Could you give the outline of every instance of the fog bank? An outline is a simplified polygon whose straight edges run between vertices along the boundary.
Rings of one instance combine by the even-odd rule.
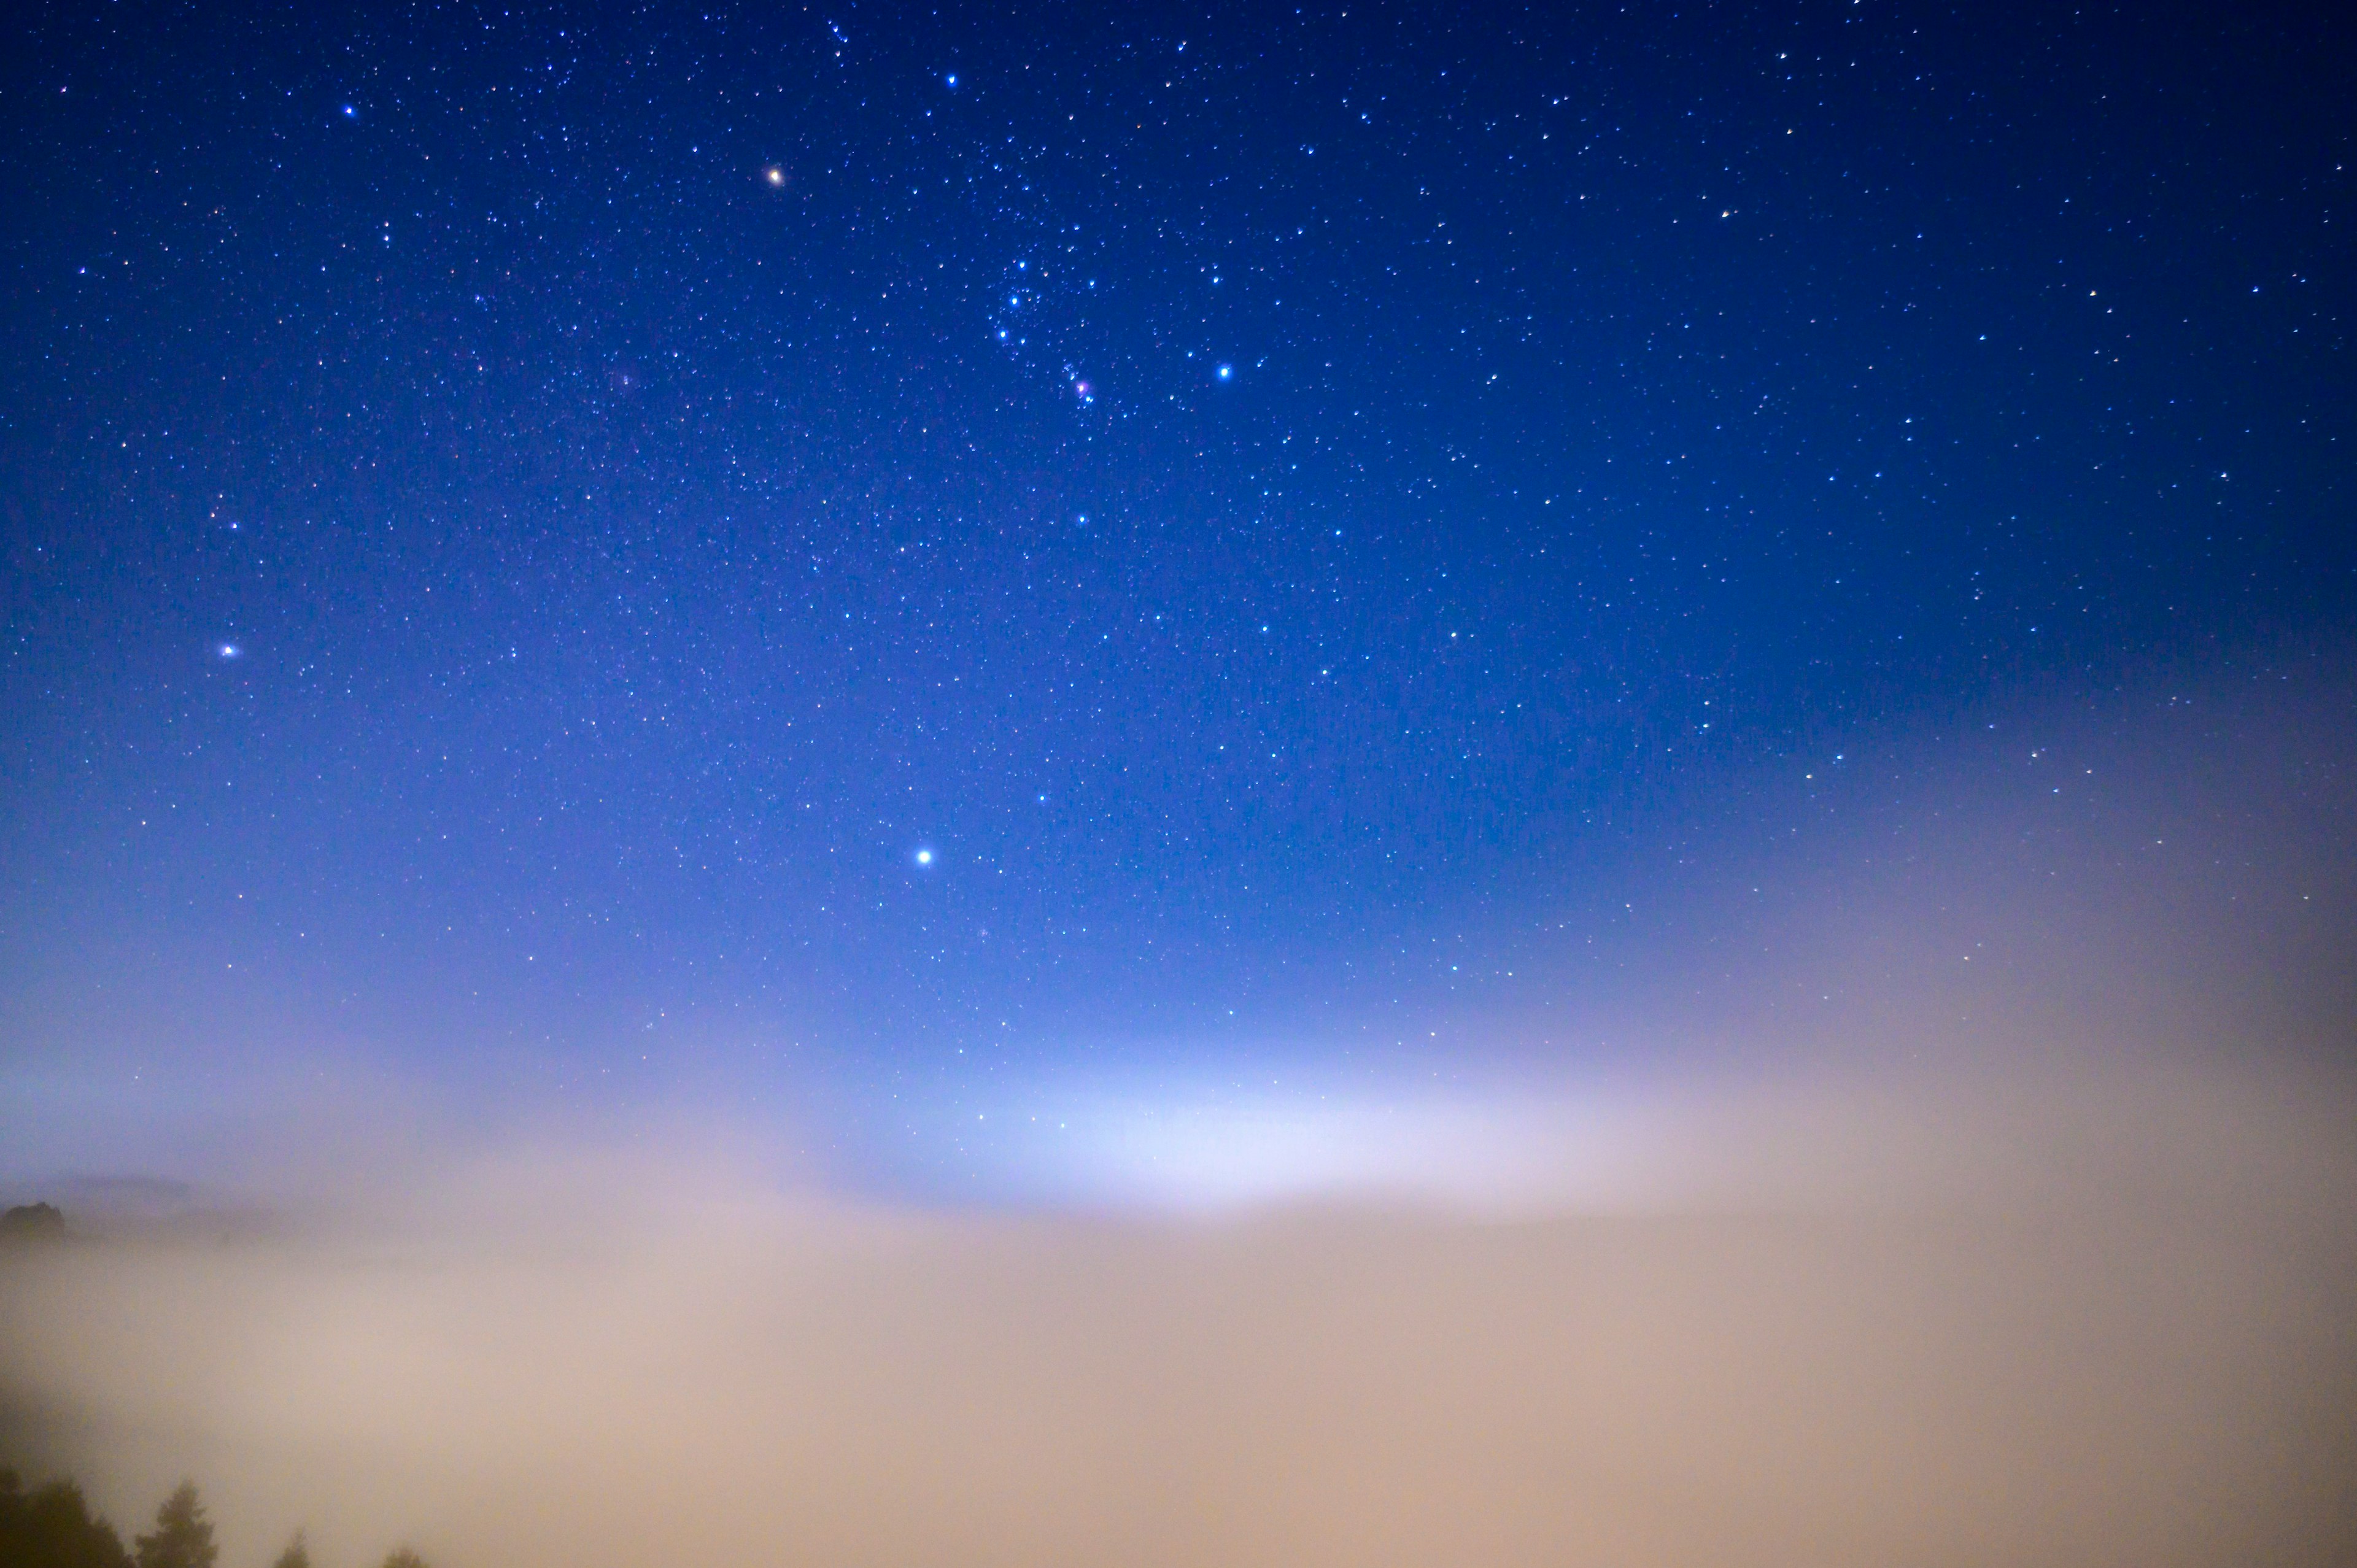
[[[2023,1102],[1927,1089],[1843,1096],[1793,1090],[1750,1119],[1738,1101],[1652,1107],[1658,1189],[1533,1188],[1509,1205],[1408,1207],[1347,1191],[1329,1206],[1231,1210],[1217,1219],[914,1213],[784,1192],[709,1156],[549,1145],[415,1170],[401,1183],[279,1208],[271,1223],[81,1240],[0,1258],[0,1446],[36,1473],[72,1470],[127,1531],[182,1473],[204,1485],[222,1526],[226,1568],[260,1562],[300,1525],[323,1568],[357,1568],[406,1540],[443,1568],[703,1560],[897,1563],[2328,1563],[2357,1548],[2357,1216],[2346,1100],[2336,1086],[2082,1079]],[[1479,1109],[1458,1104],[1433,1157],[1478,1144]]]

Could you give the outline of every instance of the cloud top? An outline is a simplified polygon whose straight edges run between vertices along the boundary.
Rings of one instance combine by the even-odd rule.
[[[267,1227],[85,1240],[0,1263],[0,1370],[9,1448],[35,1468],[72,1468],[124,1524],[188,1472],[214,1497],[231,1560],[260,1559],[299,1524],[326,1568],[412,1540],[447,1568],[677,1559],[990,1563],[2188,1563],[2347,1560],[2346,1481],[2357,1446],[2357,1240],[2344,1101],[2263,1082],[2093,1080],[2014,1101],[1955,1090],[1809,1091],[1615,1109],[1544,1102],[1512,1117],[1469,1101],[1171,1121],[1128,1156],[1191,1194],[1322,1197],[1318,1207],[1180,1206],[1189,1216],[918,1213],[789,1194],[710,1155],[548,1144],[450,1162]]]

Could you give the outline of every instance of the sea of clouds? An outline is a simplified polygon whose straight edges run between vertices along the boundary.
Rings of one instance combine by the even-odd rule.
[[[1976,1079],[1792,1081],[1702,1092],[1517,1092],[1135,1106],[1084,1096],[1102,1145],[1085,1153],[1092,1206],[915,1209],[795,1185],[705,1125],[375,1154],[342,1180],[309,1165],[223,1203],[195,1192],[87,1193],[70,1242],[0,1255],[0,1448],[30,1474],[74,1473],[127,1534],[181,1475],[206,1488],[232,1567],[264,1563],[300,1527],[323,1568],[363,1568],[406,1541],[441,1568],[708,1562],[989,1564],[2185,1564],[2347,1563],[2357,1545],[2357,1098],[2323,1070],[2228,1073],[2120,1067]]]

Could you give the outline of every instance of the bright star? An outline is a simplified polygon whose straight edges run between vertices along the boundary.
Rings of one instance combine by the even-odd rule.
[[[1222,381],[1227,381],[1232,379],[1233,368],[1231,364],[1222,363],[1217,369],[1216,372],[1217,378]]]
[[[764,170],[763,177],[771,188],[782,188],[786,182],[786,176],[781,166],[772,165]]]
[[[928,848],[920,848],[915,854],[915,860],[919,865],[930,865],[933,858],[933,852]]]
[[[242,651],[238,645],[225,642],[219,646],[217,651],[219,657],[224,660],[233,660],[241,656]]]

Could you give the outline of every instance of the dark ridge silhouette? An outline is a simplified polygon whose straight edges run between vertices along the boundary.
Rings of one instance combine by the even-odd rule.
[[[66,1233],[65,1217],[60,1209],[45,1201],[8,1208],[0,1217],[0,1239],[8,1241],[51,1241],[63,1240]]]

